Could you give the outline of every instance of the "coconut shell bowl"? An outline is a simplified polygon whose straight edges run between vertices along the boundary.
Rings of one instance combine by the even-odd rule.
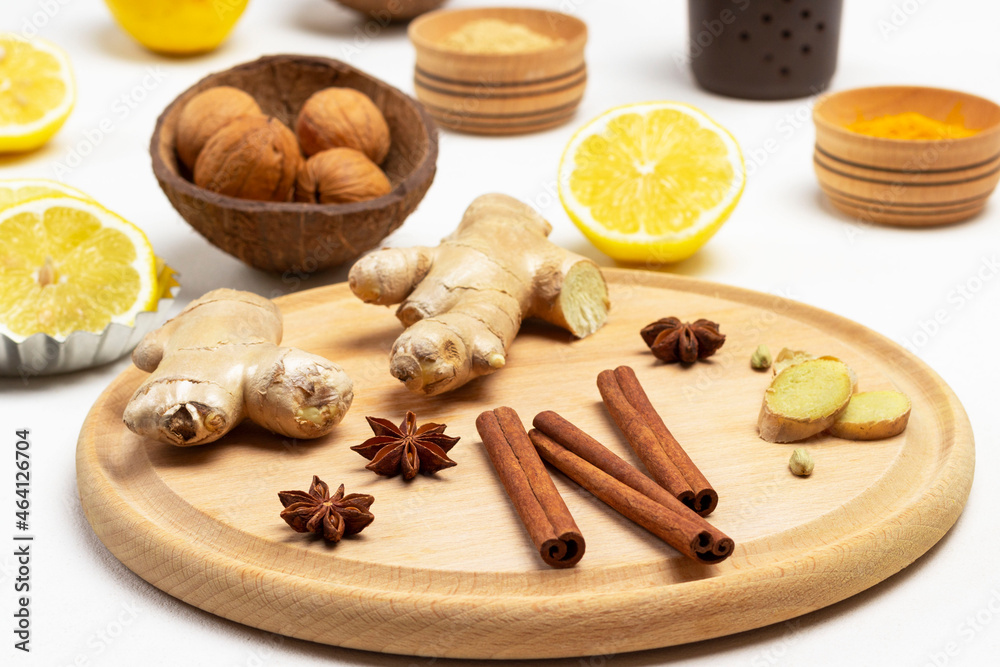
[[[955,223],[980,213],[1000,179],[1000,106],[986,99],[957,91],[913,86],[883,86],[849,90],[829,95],[817,102],[813,114],[816,127],[814,166],[821,187],[835,207],[855,218],[868,222],[911,227]],[[971,136],[923,140],[876,137],[851,131],[847,126],[859,120],[867,120],[913,111],[936,121],[952,122],[957,115],[964,127],[976,131]]]
[[[211,243],[255,268],[273,272],[313,272],[349,262],[376,246],[403,223],[421,201],[434,178],[438,147],[435,123],[419,103],[393,87],[340,61],[308,56],[278,55],[269,56],[208,76],[180,95],[159,117],[150,146],[154,173],[163,191],[179,214]],[[391,148],[382,166],[393,188],[388,194],[371,200],[345,204],[286,203],[247,200],[218,194],[194,185],[190,171],[179,160],[176,151],[176,123],[185,104],[198,93],[215,86],[232,86],[252,95],[263,111],[293,128],[300,108],[313,93],[328,87],[350,87],[370,97],[386,119],[391,134]]]

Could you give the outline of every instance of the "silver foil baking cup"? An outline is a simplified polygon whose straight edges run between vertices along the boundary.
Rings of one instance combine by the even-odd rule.
[[[32,377],[67,373],[110,363],[130,353],[147,333],[157,328],[164,322],[179,288],[171,270],[167,269],[165,273],[169,282],[154,311],[145,311],[138,314],[132,326],[112,322],[100,333],[81,331],[72,332],[63,341],[43,333],[37,333],[20,342],[0,333],[0,377],[19,377],[26,381]]]

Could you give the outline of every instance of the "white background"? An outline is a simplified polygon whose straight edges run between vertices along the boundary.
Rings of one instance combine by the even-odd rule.
[[[838,313],[909,345],[954,388],[970,415],[978,446],[977,475],[967,507],[952,532],[914,565],[865,593],[789,623],[699,644],[613,657],[560,661],[564,665],[987,665],[1000,656],[1000,530],[1000,449],[995,376],[1000,365],[1000,279],[997,275],[1000,200],[975,219],[946,229],[912,230],[860,226],[832,209],[820,194],[812,173],[810,100],[758,103],[719,98],[698,90],[680,59],[686,44],[686,10],[683,2],[574,0],[531,2],[521,4],[568,10],[589,23],[589,86],[579,115],[565,127],[534,135],[496,140],[441,132],[437,179],[418,210],[387,244],[433,243],[452,228],[471,199],[486,191],[502,191],[532,202],[555,225],[554,241],[611,266],[574,228],[553,195],[558,158],[575,127],[613,105],[659,99],[684,101],[699,106],[734,133],[751,165],[769,139],[778,147],[750,174],[745,193],[731,219],[700,253],[668,271],[780,294]],[[156,250],[182,273],[182,302],[224,285],[272,296],[289,292],[289,283],[249,268],[203,241],[172,209],[151,173],[147,148],[155,119],[167,103],[202,76],[263,54],[296,52],[340,57],[410,93],[413,55],[403,27],[381,28],[373,39],[365,36],[360,18],[327,0],[253,0],[230,40],[215,53],[191,59],[166,59],[142,50],[117,28],[100,0],[4,0],[0,9],[2,30],[37,32],[70,52],[79,86],[78,104],[66,126],[46,148],[28,156],[0,159],[0,177],[60,177],[146,229]],[[0,663],[43,665],[430,665],[433,661],[345,650],[277,637],[209,615],[165,595],[126,570],[96,539],[83,516],[77,495],[74,462],[75,439],[87,411],[101,390],[129,363],[126,359],[106,367],[50,379],[0,382],[0,488],[12,486],[14,429],[31,428],[33,447],[32,529],[35,534],[31,604],[34,634],[30,656],[11,649],[14,603],[12,549],[0,545]],[[955,88],[1000,100],[1000,4],[992,0],[855,0],[846,8],[836,89],[879,84],[924,84]],[[0,544],[10,544],[14,510],[11,490],[0,491]],[[301,288],[342,281],[347,267],[311,278]],[[927,324],[939,310],[946,321],[935,329]],[[113,132],[98,136],[103,120],[110,119]],[[451,0],[450,7],[492,3]],[[90,152],[75,166],[74,150]],[[964,285],[972,299],[957,296]]]

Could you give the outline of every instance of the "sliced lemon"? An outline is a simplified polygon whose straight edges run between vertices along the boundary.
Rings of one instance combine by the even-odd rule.
[[[88,201],[93,201],[88,195],[76,189],[59,182],[43,179],[8,179],[0,181],[0,209],[22,203],[37,198],[49,196],[67,196]]]
[[[0,34],[0,152],[20,152],[35,149],[47,142],[61,127],[71,112],[75,98],[75,86],[68,58],[62,50],[51,44],[38,39],[26,40],[15,34]]]
[[[0,332],[18,341],[41,331],[61,340],[76,330],[100,332],[110,323],[115,322],[131,326],[138,313],[155,307],[157,300],[156,260],[148,240],[140,229],[94,202],[61,196],[35,199],[0,211]]]
[[[716,232],[737,204],[745,185],[745,172],[740,147],[728,132],[695,107],[675,102],[650,102],[613,108],[590,122],[573,136],[562,157],[559,170],[559,195],[570,218],[599,250],[621,261],[657,263],[677,262],[692,255]]]

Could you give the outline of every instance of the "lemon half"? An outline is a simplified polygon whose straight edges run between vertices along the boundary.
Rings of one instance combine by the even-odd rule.
[[[45,179],[6,179],[0,181],[0,209],[5,208],[41,197],[52,196],[68,196],[87,201],[94,201],[86,193],[59,182]]]
[[[170,55],[184,55],[201,53],[213,50],[225,40],[246,8],[248,0],[105,0],[115,19],[124,30],[140,43],[152,51]]]
[[[75,86],[68,58],[62,50],[49,43],[38,39],[26,40],[15,34],[0,34],[0,152],[21,152],[35,149],[46,143],[62,126],[72,110],[75,99]]]
[[[674,102],[650,102],[613,108],[590,122],[573,136],[562,157],[559,170],[559,190],[561,201],[571,219],[599,250],[620,261],[662,263],[681,261],[695,253],[722,225],[738,202],[745,184],[744,164],[738,144],[730,134],[697,108]]]
[[[156,261],[148,239],[140,229],[92,201],[60,196],[35,199],[0,211],[0,236],[4,241],[0,248],[0,332],[18,342],[39,331],[61,339],[78,330],[100,332],[111,322],[133,325],[137,313],[154,308],[157,302]]]

